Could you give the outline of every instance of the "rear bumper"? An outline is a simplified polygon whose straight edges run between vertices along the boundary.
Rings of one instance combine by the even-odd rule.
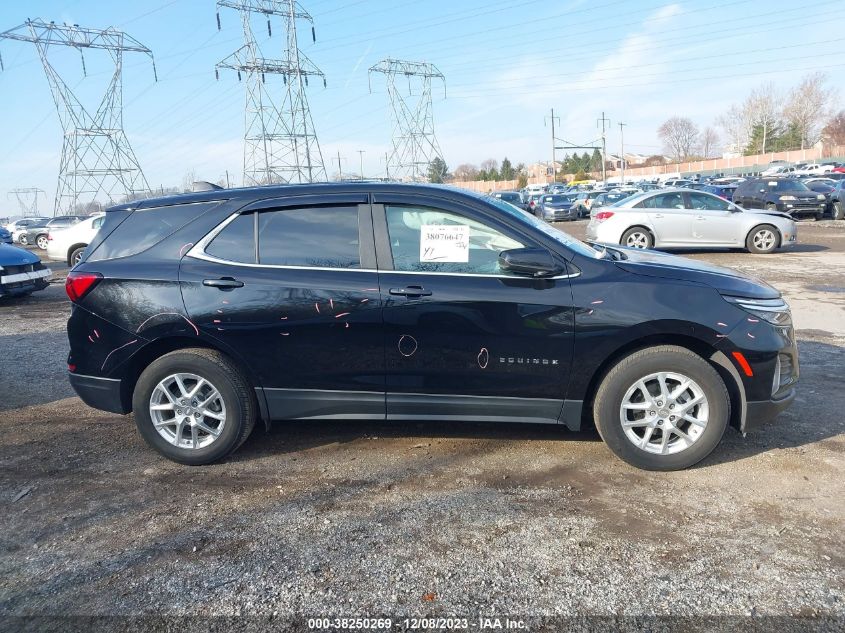
[[[69,373],[69,380],[73,389],[86,404],[94,408],[106,411],[123,414],[130,412],[123,405],[121,394],[121,380],[82,375]]]
[[[795,389],[791,388],[785,395],[780,398],[764,401],[750,401],[746,403],[746,415],[743,432],[753,431],[758,429],[778,416],[779,414],[790,406],[795,398]]]

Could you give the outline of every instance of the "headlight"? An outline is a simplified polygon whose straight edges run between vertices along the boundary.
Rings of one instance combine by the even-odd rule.
[[[818,194],[816,199],[823,200],[825,199],[825,195],[821,194]]]
[[[791,312],[787,303],[782,298],[774,299],[755,299],[740,297],[725,296],[724,299],[749,313],[774,325],[784,326],[792,324]]]
[[[781,201],[792,201],[796,200],[796,197],[791,195],[784,195],[779,197],[780,202]]]

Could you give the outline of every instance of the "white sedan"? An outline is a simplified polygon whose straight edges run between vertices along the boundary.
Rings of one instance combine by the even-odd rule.
[[[744,248],[753,253],[771,253],[778,248],[794,244],[797,238],[797,227],[791,217],[784,213],[762,209],[747,210],[712,194],[688,189],[672,189],[649,192],[632,196],[609,207],[604,207],[593,213],[586,231],[587,238],[593,241],[646,249],[697,248]]]
[[[79,262],[85,249],[95,237],[105,218],[104,213],[81,221],[67,228],[52,230],[48,233],[47,257],[52,260],[59,260],[66,261],[69,266],[73,267]]]

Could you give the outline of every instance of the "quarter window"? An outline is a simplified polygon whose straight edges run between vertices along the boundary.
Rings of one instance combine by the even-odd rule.
[[[358,214],[357,206],[338,206],[285,209],[260,213],[258,217],[258,241],[259,263],[270,265],[355,269],[360,267]]]
[[[409,206],[386,206],[386,214],[394,266],[396,271],[462,273],[500,275],[513,275],[498,267],[498,258],[501,251],[524,247],[524,244],[483,223],[452,212],[429,207]]]
[[[206,248],[205,252],[214,257],[229,261],[247,263],[255,263],[255,214],[241,214],[227,224],[223,229],[210,243]]]

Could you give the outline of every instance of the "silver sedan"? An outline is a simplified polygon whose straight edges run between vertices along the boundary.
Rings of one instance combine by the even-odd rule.
[[[797,226],[789,215],[775,211],[745,209],[712,194],[688,189],[665,189],[635,195],[609,207],[603,207],[592,214],[586,233],[589,240],[638,248],[744,248],[753,253],[771,253],[778,248],[794,244],[797,238]]]

